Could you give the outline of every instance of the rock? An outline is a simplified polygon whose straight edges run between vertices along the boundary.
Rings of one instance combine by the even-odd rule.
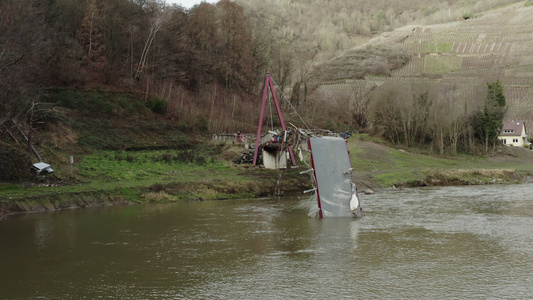
[[[375,191],[374,191],[370,189],[365,189],[367,190],[364,190],[365,195],[371,195],[375,194]]]
[[[234,159],[233,160],[234,163],[239,164],[253,164],[254,152],[256,151],[253,149],[245,149],[242,154],[241,154]],[[260,150],[260,154],[257,159],[257,163],[258,165],[262,164],[262,157],[261,152]]]

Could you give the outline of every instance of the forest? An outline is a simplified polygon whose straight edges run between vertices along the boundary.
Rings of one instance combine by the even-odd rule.
[[[262,60],[258,48],[255,44],[241,7],[231,1],[221,1],[217,5],[203,4],[188,12],[177,6],[167,6],[163,1],[125,0],[97,1],[62,0],[50,1],[17,0],[0,2],[0,26],[3,33],[0,39],[0,115],[2,119],[22,119],[32,105],[38,105],[42,97],[50,88],[117,91],[137,93],[149,100],[156,98],[168,104],[168,114],[174,114],[188,122],[193,122],[205,114],[201,103],[213,99],[223,101],[223,95],[233,93],[240,100],[255,89]],[[214,121],[211,125],[214,132],[220,130]]]
[[[11,134],[7,124],[14,121],[26,128],[30,139],[33,128],[42,123],[61,122],[63,111],[46,101],[58,90],[75,90],[129,93],[140,99],[154,111],[188,126],[205,128],[210,133],[252,131],[256,128],[258,105],[266,72],[270,71],[283,96],[285,109],[295,107],[305,119],[312,119],[313,126],[331,129],[366,131],[372,122],[379,126],[379,120],[389,118],[378,104],[402,101],[394,91],[400,88],[390,85],[372,95],[362,95],[361,105],[377,98],[374,110],[352,108],[347,112],[341,98],[330,102],[332,106],[323,108],[322,118],[316,118],[316,107],[310,96],[317,81],[332,80],[316,72],[326,63],[361,45],[381,33],[409,24],[435,24],[471,18],[478,13],[518,1],[505,0],[453,1],[418,0],[389,2],[361,0],[353,1],[338,0],[318,1],[275,0],[271,1],[249,0],[221,0],[215,4],[203,3],[189,10],[157,0],[5,0],[0,2],[0,129],[3,137]],[[362,53],[372,66],[344,79],[358,79],[370,75],[387,76],[395,69],[408,63],[411,58],[397,54],[394,50],[374,48]],[[397,143],[426,143],[428,139],[417,134],[389,128],[386,137]],[[412,93],[410,97],[420,106],[412,109],[422,109],[427,95]],[[401,124],[381,124],[400,128]]]

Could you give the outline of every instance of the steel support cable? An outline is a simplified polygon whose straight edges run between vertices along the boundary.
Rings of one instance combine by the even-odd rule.
[[[306,123],[298,112],[292,104],[284,94],[283,92],[274,80],[271,77],[271,79],[273,83],[276,87],[278,91],[280,91],[281,94],[285,100],[290,106],[300,119],[308,130],[310,130],[309,126]]]

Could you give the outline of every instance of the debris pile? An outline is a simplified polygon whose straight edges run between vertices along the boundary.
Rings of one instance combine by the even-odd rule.
[[[254,154],[254,149],[245,149],[243,153],[236,157],[233,161],[234,163],[239,164],[253,164]],[[259,151],[258,162],[256,163],[261,164],[262,164],[262,156],[261,152],[263,151]]]

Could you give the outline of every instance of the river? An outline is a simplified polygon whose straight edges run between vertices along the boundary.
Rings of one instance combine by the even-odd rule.
[[[317,219],[308,217],[307,212],[301,208],[302,196],[290,196],[277,199],[255,199],[140,205],[69,210],[47,213],[11,216],[0,222],[0,299],[355,299],[521,299],[533,297],[533,184],[424,188],[380,191],[374,195],[361,195],[364,217],[360,219],[343,218]]]

